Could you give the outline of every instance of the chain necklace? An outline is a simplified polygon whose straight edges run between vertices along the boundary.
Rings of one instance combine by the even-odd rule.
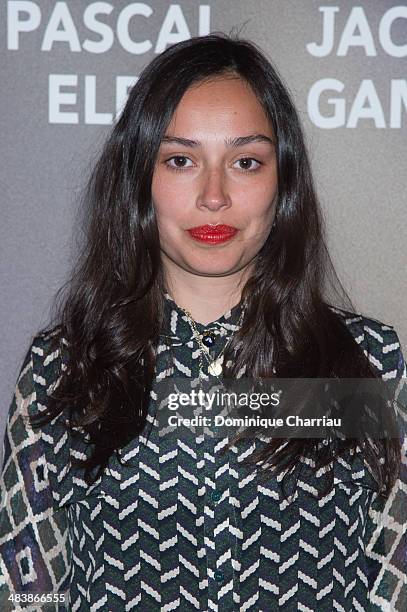
[[[186,316],[189,324],[200,349],[200,375],[202,371],[202,355],[204,355],[208,364],[208,372],[220,380],[219,378],[222,373],[223,369],[224,353],[232,338],[236,330],[234,330],[227,340],[219,355],[214,360],[210,355],[210,351],[203,343],[201,339],[201,335],[198,330],[190,312],[180,307]],[[238,329],[241,325],[245,311],[245,307],[243,307],[237,326]]]

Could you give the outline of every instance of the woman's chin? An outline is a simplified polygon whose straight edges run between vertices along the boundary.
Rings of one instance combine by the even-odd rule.
[[[176,253],[162,250],[163,261],[167,266],[171,267],[175,266],[191,273],[204,276],[216,276],[229,275],[240,271],[247,266],[253,258],[250,254],[223,249],[222,252],[209,251],[195,253],[193,249],[189,249],[186,251]]]
[[[219,258],[208,260],[208,258],[203,258],[197,261],[190,259],[185,262],[188,269],[193,273],[205,276],[220,276],[229,275],[237,272],[245,266],[239,258],[233,258],[219,257]]]

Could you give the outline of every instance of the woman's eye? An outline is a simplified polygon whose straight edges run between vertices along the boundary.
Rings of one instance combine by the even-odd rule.
[[[181,170],[188,167],[192,167],[190,166],[186,166],[185,163],[181,163],[181,165],[178,164],[179,161],[184,162],[185,160],[192,161],[187,158],[188,157],[182,156],[174,156],[166,160],[166,164],[172,169],[177,170]],[[173,161],[174,159],[174,164],[170,164],[169,162]]]
[[[258,170],[261,165],[261,162],[253,158],[245,157],[241,158],[234,163],[237,163],[242,164],[243,162],[243,166],[240,166],[240,169],[243,170],[254,172],[254,171]],[[251,162],[256,162],[254,163],[258,165],[253,168],[253,163]]]

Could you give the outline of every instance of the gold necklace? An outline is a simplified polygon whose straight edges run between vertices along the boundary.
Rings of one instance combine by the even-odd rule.
[[[243,306],[236,328],[227,340],[219,355],[214,359],[211,358],[209,350],[203,343],[201,339],[201,335],[198,330],[190,312],[180,307],[181,310],[185,313],[186,317],[196,339],[200,349],[200,359],[202,354],[204,355],[208,363],[208,373],[218,378],[222,374],[224,357],[224,352],[237,329],[241,326],[245,310]],[[203,363],[200,360],[200,371]]]

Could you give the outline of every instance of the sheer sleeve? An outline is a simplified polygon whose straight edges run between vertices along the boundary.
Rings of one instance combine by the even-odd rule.
[[[392,378],[395,373],[395,393],[397,416],[402,444],[402,460],[399,476],[387,500],[376,497],[370,507],[367,525],[367,539],[366,554],[368,565],[369,597],[370,606],[369,610],[374,611],[405,612],[407,608],[407,422],[406,418],[407,400],[407,380],[406,365],[396,332],[389,329],[390,339],[384,342],[384,352],[397,349],[396,370],[390,371],[387,378]]]
[[[8,412],[3,445],[3,461],[0,479],[0,608],[1,612],[8,610],[65,610],[63,606],[53,603],[44,608],[40,606],[22,604],[18,605],[8,600],[11,592],[23,594],[23,599],[29,599],[29,593],[66,593],[70,567],[69,568],[70,547],[65,510],[53,507],[52,494],[48,477],[47,464],[40,430],[32,428],[28,421],[28,411],[37,400],[34,381],[32,351],[32,345],[26,355],[18,377],[13,398]]]

